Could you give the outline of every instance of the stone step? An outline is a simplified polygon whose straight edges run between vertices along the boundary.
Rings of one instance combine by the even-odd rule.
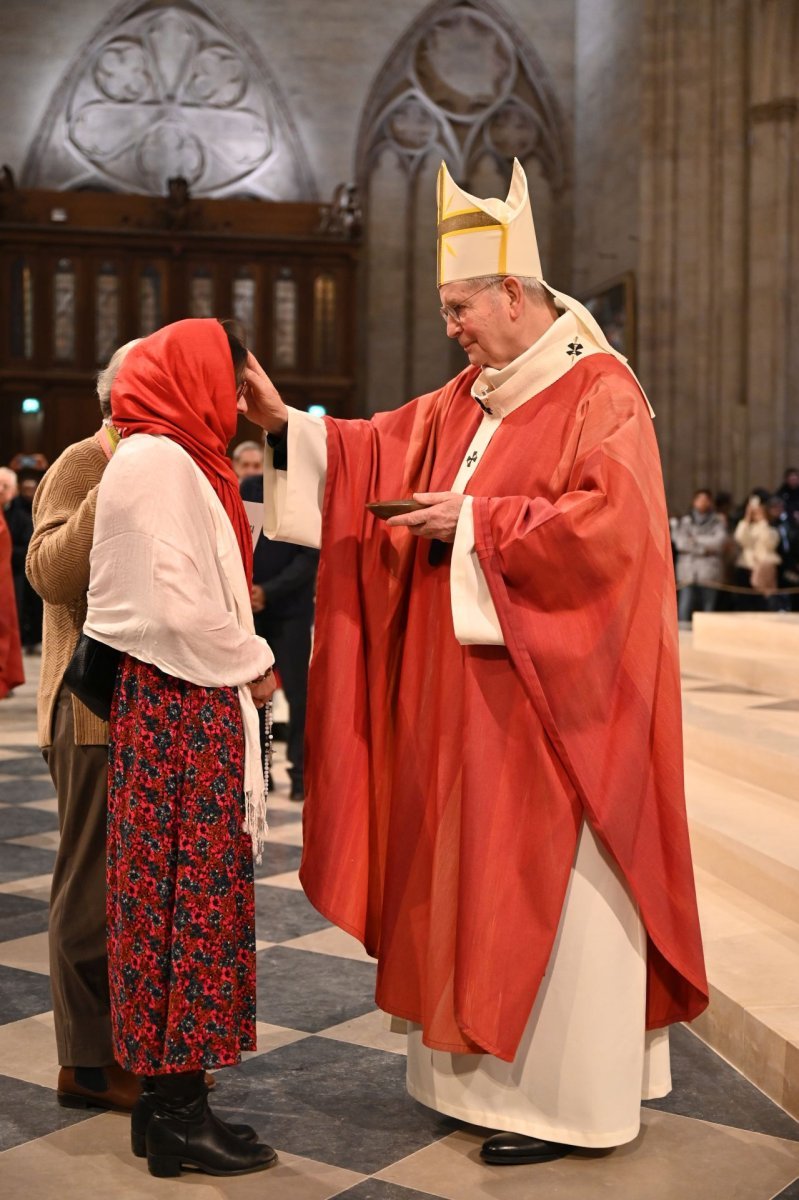
[[[762,653],[777,656],[799,656],[799,613],[699,613],[694,614],[692,630],[694,647],[701,651],[732,651],[739,654],[745,647],[745,652],[755,657]]]
[[[686,763],[686,796],[694,863],[773,911],[776,915],[799,921],[799,807],[793,799],[740,780],[689,759]]]
[[[778,696],[796,696],[799,691],[797,664],[799,660],[799,614],[741,613],[695,613],[691,631],[683,631],[680,636],[681,667],[684,674],[697,675]]]
[[[770,707],[750,707],[742,711],[719,711],[719,700],[700,691],[686,690],[683,694],[683,727],[685,758],[795,801],[799,801],[799,713],[778,711]],[[771,698],[764,696],[763,701],[766,706]]]
[[[786,697],[795,696],[797,692],[797,665],[789,656],[762,653],[758,658],[744,652],[722,651],[703,651],[690,646],[684,647],[681,636],[681,665],[684,673],[702,676],[753,690]]]
[[[695,871],[711,998],[709,1009],[691,1025],[694,1031],[791,1115],[799,1119],[799,923],[775,911],[698,865]]]

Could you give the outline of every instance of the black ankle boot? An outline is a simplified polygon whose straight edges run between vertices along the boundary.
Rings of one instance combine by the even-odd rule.
[[[131,1113],[131,1147],[133,1155],[140,1158],[146,1157],[146,1132],[156,1108],[152,1079],[144,1079],[142,1092]],[[229,1131],[245,1141],[253,1143],[257,1142],[257,1133],[250,1125],[225,1122],[219,1117],[214,1118]],[[206,1084],[206,1096],[209,1091]]]
[[[277,1156],[272,1147],[256,1142],[246,1142],[234,1134],[215,1117],[208,1106],[202,1071],[150,1077],[148,1081],[155,1104],[155,1111],[146,1129],[145,1139],[148,1167],[151,1174],[158,1177],[173,1177],[179,1175],[185,1165],[215,1176],[239,1175],[265,1169],[276,1162]]]

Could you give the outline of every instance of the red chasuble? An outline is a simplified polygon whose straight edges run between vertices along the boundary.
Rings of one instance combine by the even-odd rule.
[[[327,421],[328,468],[308,714],[302,883],[311,901],[327,918],[356,936],[378,960],[377,1003],[386,1011],[422,1024],[427,1047],[513,1060],[550,956],[583,818],[587,819],[620,868],[638,905],[648,934],[647,1028],[697,1017],[708,1001],[684,804],[677,631],[671,549],[658,453],[650,415],[632,375],[611,356],[596,353],[504,419],[471,477],[477,549],[504,635],[505,646],[460,646],[451,616],[449,555],[435,567],[428,562],[429,542],[376,520],[364,503],[450,488],[482,415],[469,392],[477,372],[470,367],[444,388],[367,422]]]

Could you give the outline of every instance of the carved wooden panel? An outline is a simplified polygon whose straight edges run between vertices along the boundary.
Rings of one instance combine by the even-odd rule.
[[[99,419],[94,389],[96,373],[118,345],[186,316],[236,316],[246,329],[247,340],[289,403],[302,408],[319,403],[336,416],[356,416],[355,339],[357,244],[351,233],[319,232],[330,225],[318,204],[268,204],[258,201],[192,199],[182,194],[177,206],[147,197],[18,190],[0,194],[0,444],[12,449],[21,445],[20,406],[26,396],[41,400],[44,421],[40,449],[52,459],[69,442],[90,434]]]

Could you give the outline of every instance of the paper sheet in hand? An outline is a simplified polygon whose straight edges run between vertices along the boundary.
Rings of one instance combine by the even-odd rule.
[[[263,512],[264,506],[263,502],[249,501],[243,501],[244,507],[250,527],[252,535],[254,549],[259,537],[263,530]]]

